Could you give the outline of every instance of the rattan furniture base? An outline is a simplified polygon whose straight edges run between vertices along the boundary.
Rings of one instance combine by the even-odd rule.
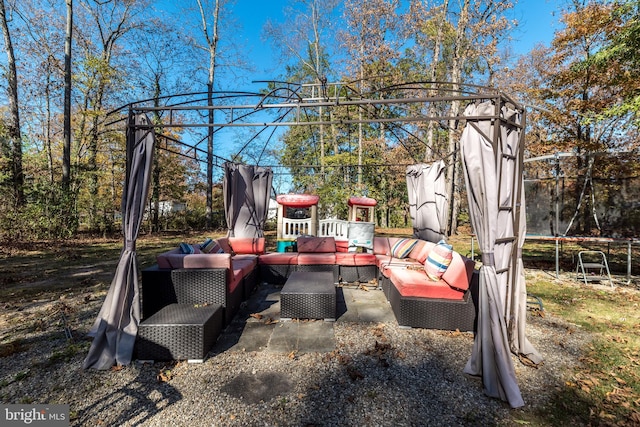
[[[234,290],[230,292],[227,285],[227,270],[223,268],[216,268],[212,269],[177,269],[171,270],[171,277],[178,303],[189,304],[219,304],[223,306],[224,312],[225,325],[230,323],[239,309],[243,295],[243,283],[239,284]]]
[[[256,288],[258,281],[258,272],[257,267],[243,278],[243,300],[247,299],[252,295]]]
[[[355,266],[344,266],[340,265],[339,268],[339,273],[341,281],[349,283],[356,282],[364,283],[369,282],[373,280],[377,277],[378,270],[377,266],[373,265]]]
[[[223,309],[221,305],[196,306],[189,304],[170,304],[140,323],[136,342],[137,358],[141,360],[188,360],[192,362],[202,362],[220,334],[223,322]]]
[[[333,271],[298,271],[292,273],[283,287],[281,291],[281,319],[299,318],[316,319],[335,320],[336,316],[336,291],[334,283]]]
[[[258,268],[259,268],[259,279],[262,281],[273,284],[284,284],[289,276],[292,272],[296,271],[296,265],[290,264],[260,264]]]
[[[167,305],[178,302],[171,276],[171,269],[160,269],[157,264],[141,271],[142,279],[141,305],[142,311],[142,318],[145,319],[151,316]]]
[[[339,265],[333,264],[297,264],[295,271],[298,272],[332,272],[332,279],[331,279],[334,284],[338,282],[339,270]]]
[[[403,297],[392,282],[383,282],[383,289],[388,295],[388,299],[399,326],[446,330],[475,331],[476,327],[476,310],[478,282],[476,273],[474,279],[472,280],[470,290],[466,292],[463,300],[453,300],[416,297]]]

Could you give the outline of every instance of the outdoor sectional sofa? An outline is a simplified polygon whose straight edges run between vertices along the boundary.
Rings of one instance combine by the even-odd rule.
[[[350,252],[347,243],[330,237],[298,237],[297,252],[265,252],[265,238],[221,238],[217,240],[221,253],[202,253],[195,244],[193,254],[183,253],[177,248],[157,256],[157,265],[142,272],[142,295],[143,319],[167,305],[175,302],[196,304],[211,303],[222,304],[225,323],[229,323],[238,310],[240,303],[250,295],[258,281],[283,284],[292,271],[332,271],[335,282],[377,282],[387,298],[400,326],[450,330],[471,331],[475,329],[478,277],[473,261],[455,252],[451,253],[451,262],[439,281],[433,281],[426,275],[424,265],[436,244],[418,239],[410,250],[400,256],[393,249],[408,243],[406,238],[399,246],[400,237],[374,237],[373,252]]]
[[[257,264],[259,256],[265,252],[265,238],[221,238],[217,240],[220,252],[214,253],[203,253],[199,245],[193,245],[194,253],[185,253],[178,247],[157,256],[157,265],[142,271],[142,310],[143,318],[149,317],[163,307],[171,303],[192,304],[220,304],[224,310],[225,324],[228,324],[237,312],[242,301],[250,295],[257,284],[258,276]]]

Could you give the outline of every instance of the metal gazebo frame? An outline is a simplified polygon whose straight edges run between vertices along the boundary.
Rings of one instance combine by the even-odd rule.
[[[502,236],[490,245],[506,245],[508,253],[507,268],[496,273],[508,275],[507,288],[516,287],[521,273],[517,267],[521,260],[517,242],[524,238],[523,210],[522,178],[526,117],[525,108],[501,91],[484,86],[455,84],[443,82],[413,82],[394,85],[364,92],[357,90],[358,82],[343,83],[295,84],[280,82],[268,82],[266,90],[256,92],[223,92],[182,94],[130,103],[114,113],[121,114],[127,110],[127,174],[125,188],[131,188],[133,181],[142,179],[134,154],[140,152],[143,143],[147,153],[149,140],[133,137],[153,129],[156,138],[165,138],[186,147],[183,153],[201,161],[205,155],[209,170],[226,159],[214,155],[212,148],[216,135],[226,128],[249,127],[263,130],[297,126],[357,125],[373,123],[385,124],[385,129],[400,129],[415,137],[407,127],[412,124],[434,122],[452,130],[461,122],[468,124],[487,123],[498,131],[481,135],[491,148],[497,170],[498,190],[505,186],[513,189],[513,193],[498,195],[500,206],[494,206],[495,210],[509,215],[513,222],[513,235]],[[99,317],[117,310],[132,313],[129,325],[108,325],[106,330],[91,330],[96,335],[84,367],[106,369],[114,363],[127,364],[134,348],[117,348],[123,342],[130,343],[132,339],[109,341],[108,336],[136,333],[139,320],[137,292],[134,298],[129,298],[130,307],[104,306],[95,325],[108,323]],[[482,373],[486,393],[507,400],[514,408],[523,405],[518,387],[505,387],[507,391],[491,389],[490,382],[497,378],[487,378]],[[206,129],[206,135],[200,140],[189,143],[170,135],[167,131],[171,129]],[[521,317],[505,313],[503,337],[517,329],[510,323],[522,321]],[[471,114],[463,112],[465,105],[491,105],[492,113]],[[331,119],[326,112],[340,107],[355,111],[345,119]],[[499,382],[516,382],[511,364],[504,373],[498,366]],[[505,134],[517,131],[516,152],[508,152]],[[121,272],[117,277],[132,281],[127,288],[137,290],[137,275]],[[134,235],[126,237],[125,248],[135,256],[136,230]],[[512,176],[501,173],[504,159],[515,165]],[[523,348],[515,348],[511,341],[511,352],[527,354]],[[143,204],[148,192],[148,186],[142,190]],[[516,117],[504,114],[505,109],[515,112]],[[512,307],[512,301],[502,301],[505,307]],[[208,146],[206,150],[199,147],[205,140]],[[141,221],[142,214],[138,210],[136,220]],[[479,325],[476,343],[481,339]],[[107,339],[100,339],[100,334],[107,334]],[[123,218],[125,214],[125,200],[123,200]],[[515,338],[516,344],[522,346],[522,342]],[[126,357],[109,357],[122,354]],[[266,143],[273,137],[273,130]],[[150,120],[138,120],[149,116]],[[116,277],[111,288],[116,286]]]

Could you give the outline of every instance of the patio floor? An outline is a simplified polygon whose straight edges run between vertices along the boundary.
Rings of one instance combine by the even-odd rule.
[[[349,285],[336,287],[336,321],[296,319],[280,321],[280,292],[282,286],[264,283],[259,285],[253,295],[245,302],[232,322],[223,332],[212,350],[214,354],[228,350],[233,351],[261,351],[290,353],[294,351],[299,353],[312,352],[330,352],[335,350],[334,322],[381,323],[396,323],[395,317],[382,291],[367,285],[363,286]]]

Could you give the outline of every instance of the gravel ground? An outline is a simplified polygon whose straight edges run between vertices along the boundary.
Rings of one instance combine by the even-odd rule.
[[[530,315],[528,319],[528,338],[546,360],[537,370],[514,360],[518,382],[526,404],[525,408],[513,410],[506,403],[484,396],[480,379],[465,375],[462,371],[471,351],[473,339],[472,334],[418,329],[400,329],[396,324],[334,323],[336,350],[330,353],[287,354],[264,351],[258,352],[230,351],[214,352],[201,364],[175,363],[161,364],[139,363],[105,372],[81,369],[90,342],[84,337],[96,316],[105,294],[94,288],[80,293],[68,293],[53,301],[41,300],[4,304],[0,319],[0,402],[5,403],[23,403],[70,404],[73,425],[216,426],[396,426],[404,425],[461,426],[520,425],[545,412],[557,388],[563,385],[571,368],[578,362],[580,351],[591,339],[589,335],[557,318]],[[64,326],[68,326],[73,338],[67,341]]]

